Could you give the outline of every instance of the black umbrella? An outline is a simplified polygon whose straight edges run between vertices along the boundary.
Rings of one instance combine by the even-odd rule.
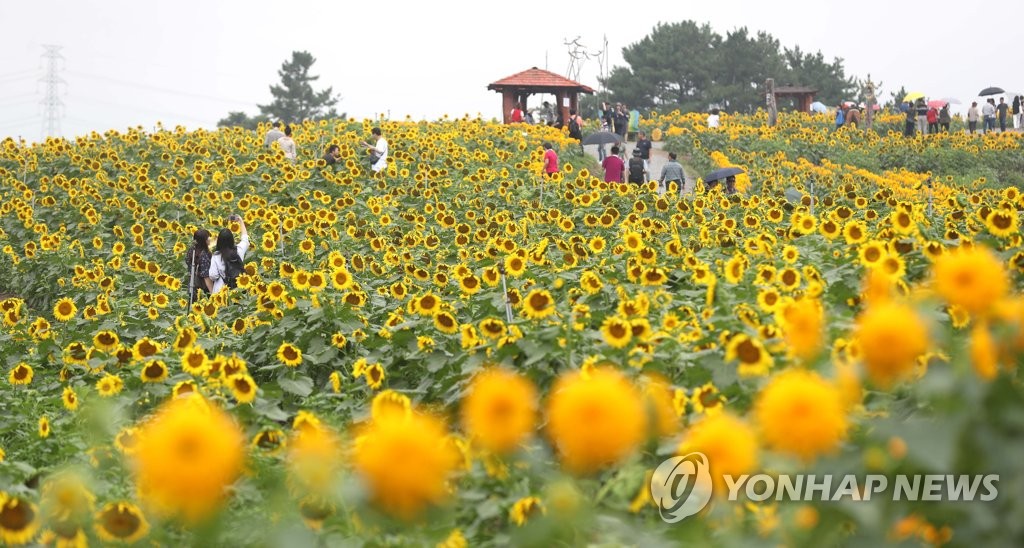
[[[734,176],[740,174],[745,173],[742,169],[735,167],[726,167],[711,172],[702,178],[706,184],[707,183],[724,179],[730,176]]]
[[[616,144],[621,143],[621,137],[614,133],[606,131],[599,131],[586,136],[581,143],[583,145],[593,145]]]
[[[996,95],[1004,93],[1004,89],[997,87],[988,87],[981,91],[978,95],[983,96]]]

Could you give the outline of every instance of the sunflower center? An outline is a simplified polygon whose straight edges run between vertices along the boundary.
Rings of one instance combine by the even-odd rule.
[[[0,512],[0,527],[9,531],[20,531],[29,525],[34,518],[31,508],[19,499],[16,499],[4,506]]]
[[[737,355],[741,362],[748,364],[757,363],[761,357],[761,352],[750,340],[745,340],[739,344],[737,348]]]
[[[103,516],[103,526],[105,530],[113,536],[119,538],[125,538],[129,537],[137,531],[140,525],[140,521],[138,517],[131,512],[112,509]]]

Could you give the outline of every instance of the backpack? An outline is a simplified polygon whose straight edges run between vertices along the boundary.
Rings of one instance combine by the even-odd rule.
[[[837,113],[835,122],[837,126],[842,125],[845,123],[845,116],[842,110],[837,110]]]
[[[244,270],[244,265],[242,259],[236,256],[235,260],[224,260],[225,270],[224,277],[225,285],[233,289],[237,287],[237,278]]]
[[[628,181],[632,183],[644,183],[644,167],[643,160],[639,158],[630,159],[628,168],[629,170]]]
[[[568,127],[569,129],[569,134],[571,137],[579,139],[581,136],[581,127],[578,120],[578,116],[574,116],[570,118]]]

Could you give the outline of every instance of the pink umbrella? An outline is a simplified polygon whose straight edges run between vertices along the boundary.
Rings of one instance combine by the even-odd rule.
[[[879,104],[875,103],[872,108],[873,111],[878,111],[882,108]],[[861,103],[858,108],[865,109],[866,109],[866,105],[865,103]]]
[[[928,107],[933,108],[939,109],[948,104],[950,102],[945,99],[936,99],[927,102]]]

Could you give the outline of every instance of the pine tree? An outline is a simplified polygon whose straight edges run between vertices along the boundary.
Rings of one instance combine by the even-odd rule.
[[[319,79],[319,75],[311,75],[309,71],[316,59],[309,53],[304,51],[293,51],[291,61],[285,61],[278,73],[281,79],[280,85],[269,86],[274,99],[269,105],[259,105],[261,114],[275,120],[293,123],[308,119],[314,120],[339,116],[334,107],[338,101],[330,87],[318,92],[313,90],[312,83]]]

